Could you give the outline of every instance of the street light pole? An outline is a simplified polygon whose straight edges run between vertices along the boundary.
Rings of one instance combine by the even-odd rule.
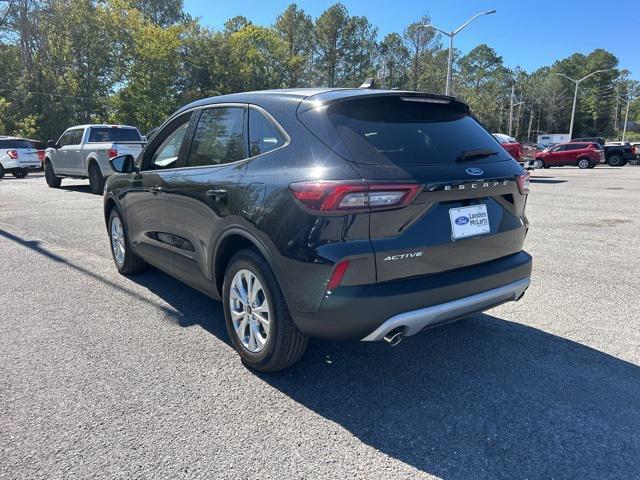
[[[478,17],[495,13],[496,9],[493,10],[479,13],[472,17],[456,29],[450,32],[441,29],[431,24],[424,24],[420,26],[424,28],[430,27],[438,31],[449,38],[449,44],[448,61],[445,94],[449,95],[450,91],[452,76],[453,48],[453,42],[454,36],[462,30]]]
[[[573,130],[575,115],[577,100],[578,88],[579,84],[590,77],[594,75],[612,69],[602,69],[593,72],[580,79],[576,80],[569,77],[561,73],[557,73],[555,74],[565,78],[569,80],[575,84],[574,97],[573,102],[571,119],[570,124],[569,138],[572,139]]]
[[[453,50],[453,39],[454,35],[449,35],[449,45],[448,60],[447,71],[445,91],[445,95],[449,95],[452,72]]]

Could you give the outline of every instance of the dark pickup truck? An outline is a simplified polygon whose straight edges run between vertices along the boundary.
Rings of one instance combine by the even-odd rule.
[[[606,143],[603,137],[586,137],[584,138],[576,138],[570,141],[573,142],[596,142],[603,146],[605,155],[606,162],[609,166],[618,167],[623,166],[630,161],[635,160],[636,156],[633,148],[628,142],[612,142]]]

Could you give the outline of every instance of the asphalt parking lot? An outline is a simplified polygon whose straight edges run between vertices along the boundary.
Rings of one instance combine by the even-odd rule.
[[[102,198],[89,193],[87,182],[64,181],[62,190],[48,189],[41,174],[0,181],[0,478],[390,478],[638,478],[640,464],[640,167],[581,169],[568,167],[534,172],[528,210],[531,228],[525,247],[535,259],[533,285],[521,302],[498,307],[484,314],[407,339],[395,348],[382,344],[312,342],[303,360],[285,374],[259,375],[245,369],[228,343],[220,305],[155,269],[130,279],[119,275],[113,266],[101,210]]]

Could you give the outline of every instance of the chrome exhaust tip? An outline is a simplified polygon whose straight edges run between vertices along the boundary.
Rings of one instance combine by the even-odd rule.
[[[404,332],[402,328],[396,328],[385,335],[383,338],[385,342],[392,346],[397,346],[402,340],[404,336]]]

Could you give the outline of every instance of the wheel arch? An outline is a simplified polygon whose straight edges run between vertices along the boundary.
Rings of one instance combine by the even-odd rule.
[[[220,237],[216,245],[212,255],[212,278],[217,292],[222,298],[222,290],[225,272],[232,257],[239,251],[246,248],[253,248],[263,257],[277,277],[276,270],[274,266],[273,258],[265,244],[254,235],[240,227],[233,227],[226,230]]]
[[[100,163],[97,158],[97,157],[93,155],[90,155],[86,158],[84,167],[85,173],[88,178],[89,174],[89,169],[92,163],[94,163],[97,165],[100,172],[104,178],[104,174],[100,165]]]
[[[106,228],[108,229],[109,217],[113,209],[116,208],[120,211],[122,217],[123,214],[122,209],[119,203],[113,196],[110,195],[105,198],[104,205],[104,216]]]

